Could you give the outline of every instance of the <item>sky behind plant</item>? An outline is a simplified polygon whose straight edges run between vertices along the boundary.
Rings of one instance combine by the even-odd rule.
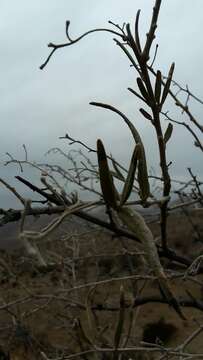
[[[14,165],[4,168],[3,163],[7,158],[5,154],[7,151],[19,159],[25,156],[21,144],[26,144],[30,161],[34,160],[48,162],[52,157],[44,157],[44,153],[51,147],[61,147],[66,150],[68,143],[64,140],[59,140],[59,136],[63,136],[67,132],[73,137],[84,141],[95,148],[96,138],[102,138],[108,150],[117,158],[126,163],[129,159],[133,144],[130,132],[119,117],[102,109],[94,108],[89,105],[90,101],[106,102],[117,107],[129,116],[143,136],[150,167],[158,171],[157,145],[154,136],[154,130],[138,111],[141,105],[135,97],[127,91],[128,86],[136,88],[136,75],[133,69],[129,67],[129,61],[113,41],[111,34],[103,33],[92,34],[75,45],[56,52],[43,72],[38,68],[50,52],[46,45],[50,42],[60,43],[66,41],[65,32],[65,20],[71,20],[70,31],[73,38],[90,29],[97,27],[109,27],[108,20],[118,23],[129,22],[133,24],[137,9],[141,9],[140,29],[142,40],[144,40],[151,16],[154,1],[150,0],[105,0],[98,2],[91,0],[84,1],[74,0],[42,0],[16,2],[9,0],[0,0],[0,45],[1,49],[0,84],[1,99],[0,104],[1,132],[0,152],[1,156],[1,176],[19,189],[24,189],[13,179],[20,169]],[[174,79],[183,85],[188,84],[190,88],[197,96],[202,97],[203,87],[201,78],[203,55],[201,43],[203,16],[203,7],[202,0],[189,1],[181,0],[163,0],[155,43],[159,42],[159,47],[155,67],[166,74],[171,63],[175,61],[176,65]],[[185,178],[187,174],[186,167],[190,166],[199,175],[203,175],[201,151],[193,147],[193,140],[183,127],[175,127],[173,138],[168,145],[168,160],[173,161],[171,172],[173,176]],[[169,101],[165,108],[175,120],[182,121],[186,118]],[[1,185],[0,190],[2,206],[10,206],[14,204],[12,195],[8,197]],[[201,120],[202,108],[200,104],[191,102],[191,108],[195,116]],[[35,176],[29,169],[24,177]]]

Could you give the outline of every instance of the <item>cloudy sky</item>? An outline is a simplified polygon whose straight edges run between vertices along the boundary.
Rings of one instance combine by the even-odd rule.
[[[46,45],[50,42],[60,43],[65,41],[65,20],[71,20],[70,31],[73,38],[92,28],[108,26],[108,19],[120,24],[124,22],[133,23],[137,9],[141,8],[140,30],[144,41],[153,6],[154,0],[105,0],[98,2],[94,0],[42,0],[28,1],[0,0],[0,108],[1,130],[0,153],[1,176],[19,189],[24,190],[15,182],[14,177],[19,171],[15,166],[4,167],[3,163],[7,158],[4,153],[8,152],[19,158],[23,157],[22,144],[26,144],[30,159],[41,161],[50,160],[43,155],[49,148],[59,146],[68,150],[67,142],[58,138],[67,132],[73,137],[83,140],[95,148],[96,138],[103,138],[107,148],[116,157],[124,162],[128,161],[133,144],[129,131],[119,118],[105,110],[94,108],[89,105],[90,101],[108,102],[125,112],[138,128],[145,143],[149,165],[158,169],[157,147],[154,136],[154,131],[138,112],[141,105],[134,96],[127,91],[127,87],[136,87],[136,75],[129,66],[129,61],[112,40],[111,34],[103,33],[92,34],[75,45],[56,52],[47,67],[42,71],[38,69],[50,52]],[[176,66],[174,78],[183,85],[187,84],[196,95],[203,98],[202,71],[203,56],[202,43],[203,4],[201,0],[190,1],[180,0],[163,0],[160,15],[156,41],[160,43],[155,68],[159,68],[166,74],[171,63],[175,60]],[[174,129],[174,135],[168,147],[168,159],[173,161],[171,172],[173,176],[185,178],[187,166],[193,167],[195,173],[203,176],[202,156],[199,150],[193,147],[193,141],[183,126]],[[12,195],[8,196],[0,185],[1,207],[16,204]],[[170,116],[182,121],[186,119],[170,102],[165,110],[170,110]],[[194,115],[201,120],[202,108],[199,103],[191,104]],[[28,171],[24,176],[28,177],[32,174]]]

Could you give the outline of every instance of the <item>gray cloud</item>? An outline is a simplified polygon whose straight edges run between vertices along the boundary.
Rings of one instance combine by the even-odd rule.
[[[58,51],[43,72],[38,69],[50,51],[46,46],[48,42],[65,42],[65,20],[71,20],[70,31],[74,37],[96,26],[106,26],[109,19],[121,24],[125,21],[133,22],[137,8],[142,8],[140,27],[144,38],[150,18],[154,0],[135,1],[105,0],[101,2],[90,0],[83,2],[78,0],[66,1],[49,0],[30,2],[22,0],[20,5],[10,0],[3,0],[0,6],[0,42],[1,46],[0,87],[1,98],[0,102],[1,130],[0,157],[2,164],[6,150],[21,157],[23,142],[27,145],[32,158],[41,160],[46,150],[53,146],[66,146],[65,142],[57,139],[67,131],[76,138],[83,139],[93,147],[97,138],[102,136],[108,149],[122,160],[126,162],[132,149],[133,143],[128,130],[118,117],[100,109],[94,109],[88,105],[89,101],[96,100],[110,103],[120,108],[134,121],[144,138],[150,163],[158,169],[157,146],[154,140],[154,132],[139,113],[140,103],[125,89],[129,86],[135,87],[136,77],[127,60],[118,47],[113,43],[111,34],[93,34],[74,46]],[[163,1],[160,16],[157,37],[159,48],[156,65],[166,73],[172,61],[176,62],[175,78],[185,86],[186,82],[200,97],[203,92],[203,87],[200,79],[203,55],[200,43],[203,15],[201,0],[196,0],[192,3],[181,0]],[[200,152],[192,146],[192,139],[183,128],[179,127],[174,130],[174,138],[169,145],[168,158],[173,160],[171,171],[174,176],[186,176],[186,166],[193,166],[195,171],[202,175],[202,160]],[[15,168],[11,167],[1,172],[11,183],[15,172]],[[201,119],[202,107],[193,103],[192,108],[197,118]],[[169,104],[170,114],[180,120],[185,118]]]

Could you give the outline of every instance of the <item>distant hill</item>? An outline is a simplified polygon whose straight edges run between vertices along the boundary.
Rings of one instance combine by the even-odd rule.
[[[19,222],[12,222],[0,227],[0,249],[11,250],[16,248],[20,246],[17,237],[19,229]],[[60,226],[57,230],[57,236],[60,236],[68,232],[72,233],[77,231],[81,232],[86,230],[90,228],[94,225],[76,216],[69,216]],[[28,216],[26,220],[25,229],[28,230],[39,230],[51,222],[56,216],[54,215],[43,215],[39,217]],[[148,208],[143,208],[140,206],[135,207],[145,218],[147,222],[153,222],[159,219],[159,209],[155,206]],[[90,213],[102,220],[108,221],[108,217],[105,212],[105,208],[103,205],[102,207],[98,207],[90,211]],[[55,236],[56,232],[52,235]],[[172,203],[175,204],[175,202]]]

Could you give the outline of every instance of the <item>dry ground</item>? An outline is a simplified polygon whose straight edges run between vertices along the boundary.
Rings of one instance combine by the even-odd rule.
[[[127,347],[139,345],[141,340],[158,343],[170,347],[180,345],[194,331],[203,323],[203,312],[185,306],[184,311],[188,321],[180,320],[174,311],[166,304],[150,302],[137,308],[132,306],[134,297],[137,290],[140,296],[160,295],[156,282],[146,281],[114,280],[138,273],[139,255],[135,255],[137,244],[133,241],[114,237],[108,232],[94,226],[89,226],[81,220],[77,220],[73,217],[69,220],[47,242],[38,245],[49,263],[59,264],[45,273],[39,272],[35,264],[30,262],[23,252],[22,248],[15,248],[17,224],[12,224],[2,228],[0,233],[2,247],[7,247],[7,251],[1,250],[1,259],[5,259],[7,267],[0,266],[0,346],[2,347],[2,359],[6,359],[3,354],[9,351],[11,359],[43,359],[43,352],[52,359],[59,359],[64,353],[64,360],[69,355],[92,348],[91,341],[98,346],[107,348],[113,346],[119,313],[120,286],[123,285],[125,296],[125,303],[129,306],[124,315],[124,324],[121,341],[122,347],[127,340]],[[180,253],[193,258],[201,254],[203,249],[203,231],[202,224],[203,212],[199,210],[191,212],[192,227],[187,217],[178,213],[170,216],[168,230],[170,246],[175,247]],[[176,279],[171,282],[174,292],[180,296],[187,296],[186,289],[197,299],[203,300],[203,275],[198,275],[195,282],[190,280]],[[203,336],[201,332],[188,346],[187,350],[196,353],[203,353]],[[37,223],[29,221],[29,227],[39,228],[49,221],[50,217],[43,217]],[[150,359],[152,355],[133,353],[131,359]],[[158,223],[151,223],[151,227],[155,236],[159,236],[159,227]],[[169,269],[177,270],[177,265],[165,260],[164,265]],[[82,285],[102,281],[99,285],[86,287]],[[93,354],[75,358],[96,359]],[[111,359],[110,355],[105,357],[100,354],[97,359]],[[5,306],[12,303],[11,307]],[[154,358],[160,358],[157,354]],[[128,359],[129,355],[123,358]]]

